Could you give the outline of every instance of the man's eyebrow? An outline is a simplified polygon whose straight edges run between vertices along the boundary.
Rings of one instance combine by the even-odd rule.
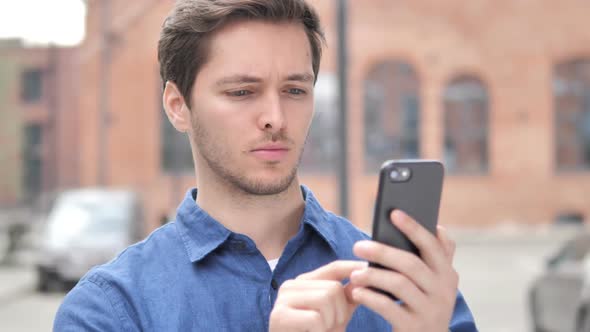
[[[313,75],[309,73],[299,73],[295,74],[292,74],[287,77],[287,81],[297,81],[305,83],[314,81],[314,75]]]
[[[260,78],[248,75],[241,75],[237,74],[239,75],[234,75],[222,78],[216,82],[216,86],[220,86],[228,84],[234,84],[253,83],[258,83],[262,82],[262,79]]]
[[[236,74],[222,78],[216,82],[216,86],[221,86],[229,84],[259,83],[263,81],[261,78],[249,75]],[[286,81],[296,81],[305,83],[314,81],[314,75],[307,73],[298,73],[287,76]]]

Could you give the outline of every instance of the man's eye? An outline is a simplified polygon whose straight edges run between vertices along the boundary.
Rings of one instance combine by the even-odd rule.
[[[247,96],[247,95],[251,94],[251,92],[247,90],[239,90],[230,92],[229,93],[230,96],[239,97]]]
[[[291,94],[297,95],[301,95],[306,94],[306,91],[298,88],[292,88],[287,91]]]

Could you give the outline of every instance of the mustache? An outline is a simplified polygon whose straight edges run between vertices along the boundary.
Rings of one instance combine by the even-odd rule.
[[[269,143],[283,143],[289,145],[295,145],[295,141],[288,137],[285,132],[281,131],[280,131],[276,133],[265,133],[265,136],[259,140],[255,141],[252,145],[257,146]]]

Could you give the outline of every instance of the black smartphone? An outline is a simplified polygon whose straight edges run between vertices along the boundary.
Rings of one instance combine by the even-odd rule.
[[[389,160],[384,163],[380,169],[378,189],[373,219],[372,238],[376,241],[398,248],[412,252],[419,256],[419,251],[412,242],[391,223],[390,216],[391,211],[399,209],[409,215],[433,234],[436,234],[436,229],[444,175],[444,168],[441,162],[430,160]]]
[[[396,227],[392,223],[390,217],[391,211],[398,209],[403,211],[419,223],[430,232],[436,235],[436,231],[444,174],[444,168],[441,162],[431,160],[391,160],[384,162],[380,170],[377,196],[375,204],[372,229],[372,239],[376,241],[420,255],[419,251],[413,243]],[[384,268],[378,264],[370,263],[370,266]],[[387,294],[396,300],[391,294]]]

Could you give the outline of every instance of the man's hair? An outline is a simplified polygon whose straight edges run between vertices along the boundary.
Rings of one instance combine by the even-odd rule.
[[[158,59],[160,66],[160,73],[164,86],[167,81],[175,82],[188,106],[191,107],[191,91],[199,70],[206,63],[208,56],[210,35],[228,23],[241,20],[260,20],[272,22],[301,22],[303,26],[310,43],[312,54],[312,65],[316,81],[318,75],[322,50],[322,44],[325,40],[317,12],[304,0],[177,0],[175,7],[164,21],[158,45]]]

